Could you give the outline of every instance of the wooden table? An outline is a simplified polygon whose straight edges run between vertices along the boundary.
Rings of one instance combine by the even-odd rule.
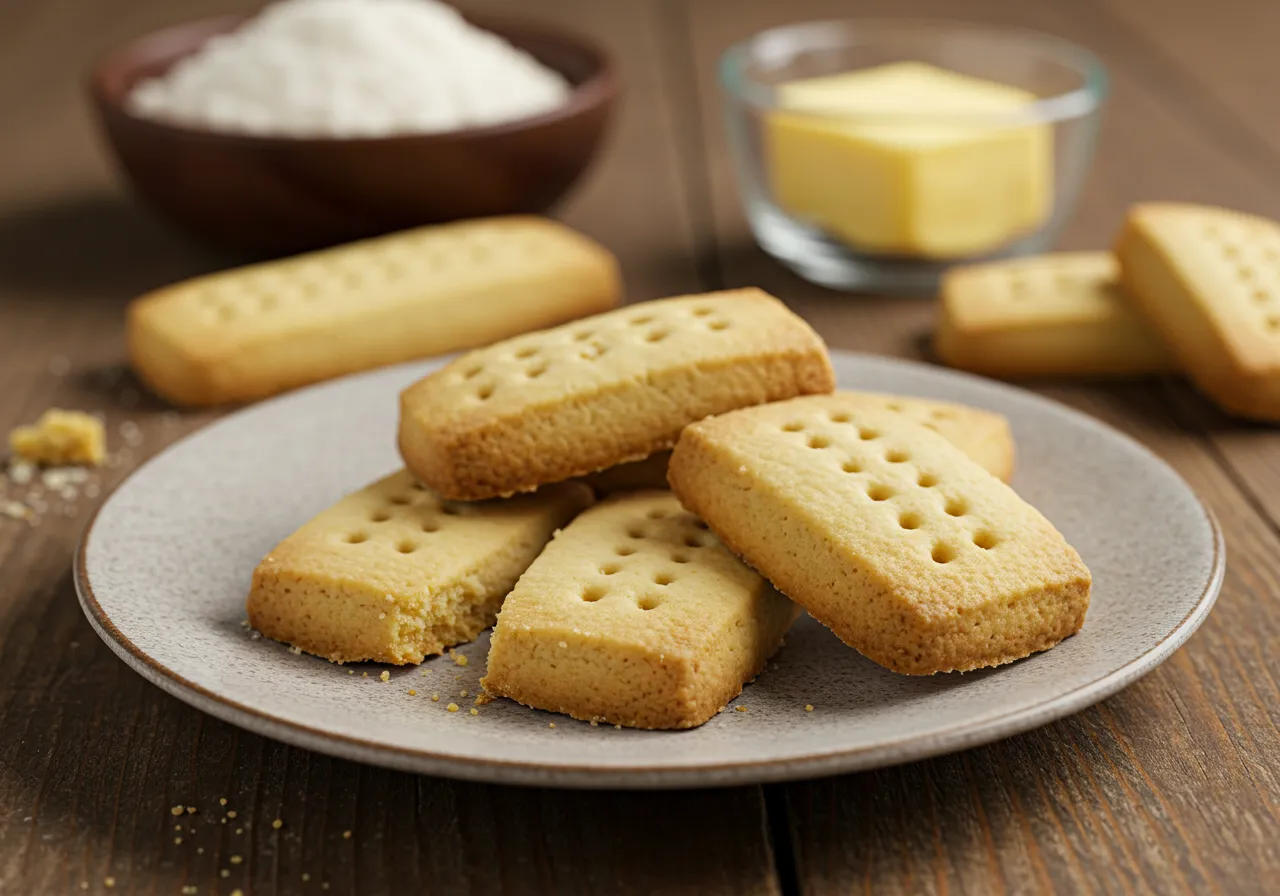
[[[1201,632],[1156,672],[1105,703],[1037,731],[965,753],[876,772],[788,785],[677,793],[582,793],[486,786],[387,772],[287,747],[212,720],[145,683],[96,639],[77,608],[68,570],[77,535],[98,500],[86,492],[35,526],[0,518],[0,892],[270,893],[549,892],[826,893],[1277,892],[1280,851],[1280,433],[1227,420],[1177,378],[1114,385],[1051,384],[1037,390],[1095,414],[1151,446],[1193,485],[1224,526],[1231,560],[1220,602]],[[931,322],[929,301],[838,296],[791,278],[754,248],[744,228],[726,156],[712,66],[729,41],[781,21],[848,13],[940,15],[1042,28],[1092,46],[1110,63],[1115,88],[1094,173],[1064,243],[1075,248],[1107,246],[1128,202],[1148,198],[1199,200],[1280,216],[1280,123],[1274,93],[1280,78],[1280,4],[1266,0],[869,0],[543,1],[536,13],[592,33],[617,51],[628,83],[626,103],[603,158],[563,211],[564,217],[620,254],[632,299],[754,283],[784,297],[836,347],[915,357]],[[0,10],[0,431],[55,405],[105,411],[120,461],[101,474],[101,494],[147,456],[216,415],[171,413],[121,371],[123,303],[142,290],[238,261],[176,233],[136,206],[113,177],[86,110],[80,83],[86,63],[110,45],[161,23],[252,5],[244,0],[8,0]],[[174,804],[197,806],[197,815],[170,816]],[[518,0],[477,5],[518,8]]]

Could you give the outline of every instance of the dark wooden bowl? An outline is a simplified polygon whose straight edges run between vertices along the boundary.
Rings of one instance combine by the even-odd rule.
[[[548,113],[505,124],[438,134],[351,139],[274,137],[230,134],[148,120],[126,111],[124,99],[137,81],[160,73],[214,35],[232,31],[247,19],[244,15],[203,20],[161,30],[132,41],[102,59],[91,73],[90,92],[109,145],[137,192],[173,222],[218,241],[270,255],[294,252],[420,225],[488,215],[545,211],[564,195],[589,164],[598,147],[620,87],[610,56],[589,40],[538,25],[486,17],[473,17],[472,22],[501,36],[564,75],[574,87],[567,105]]]

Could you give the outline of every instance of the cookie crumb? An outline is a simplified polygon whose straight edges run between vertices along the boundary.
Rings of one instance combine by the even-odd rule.
[[[454,653],[451,655],[455,664],[461,667],[466,667],[468,664],[468,659],[465,655]]]
[[[470,715],[474,716],[478,715],[478,710],[472,707],[469,711]]]
[[[240,865],[243,861],[243,857],[240,855],[232,855],[229,860],[231,864],[236,865]]]
[[[451,702],[445,706],[448,712],[456,712],[460,709],[457,703]]]
[[[804,708],[805,712],[811,712],[814,710],[814,706],[811,704],[806,704]]]
[[[170,811],[171,815],[176,816],[181,816],[184,811],[184,807],[181,805],[177,805],[172,807]]]
[[[739,705],[734,708],[738,712],[748,712],[748,708],[742,705]]]
[[[184,839],[180,836],[175,837],[173,841],[175,845],[181,845]]]
[[[389,682],[390,678],[389,672],[384,670],[379,676],[380,681],[385,682]]]
[[[440,698],[441,697],[437,694],[433,694],[430,699],[434,702],[439,702]]]
[[[194,814],[197,812],[197,808],[193,806],[186,806],[186,813],[190,815],[190,814]]]
[[[302,881],[306,882],[310,881],[310,874],[305,872],[301,876]]]
[[[116,882],[114,877],[108,876],[105,877],[103,882],[104,886],[109,889],[114,887]]]
[[[549,723],[549,728],[554,729],[556,728],[556,724],[554,722],[550,722],[552,723]]]
[[[219,870],[220,877],[224,878],[229,878],[230,874],[230,870],[225,868]]]
[[[226,814],[227,817],[233,819],[237,817],[237,812],[234,810],[228,810]]]
[[[420,677],[426,677],[429,671],[430,670],[421,670],[420,673]]]
[[[414,689],[409,689],[408,691],[408,695],[412,696],[416,696],[418,692]]]
[[[462,690],[460,693],[460,697],[465,698],[469,696],[469,691],[467,690]]]
[[[352,830],[344,830],[342,834],[344,839],[351,839],[352,835]]]

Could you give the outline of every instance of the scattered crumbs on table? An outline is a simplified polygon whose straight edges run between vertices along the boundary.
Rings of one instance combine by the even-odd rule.
[[[271,825],[273,829],[278,830],[282,828],[284,823],[283,823],[282,819],[277,818],[272,821]]]
[[[197,807],[193,806],[187,806],[185,810],[187,814],[195,814],[197,811]]]
[[[589,723],[591,727],[598,727],[598,721],[593,719],[589,721]]]
[[[747,706],[739,705],[734,708],[738,712],[747,712]]]
[[[234,810],[228,810],[226,814],[227,817],[233,819],[237,817],[237,812]]]
[[[467,656],[453,652],[452,657],[455,664],[461,667],[466,667],[468,664],[468,660]]]
[[[342,834],[344,839],[351,839],[352,835],[352,830],[344,830]]]
[[[302,872],[301,877],[302,881],[306,882],[310,881],[310,873]]]
[[[173,841],[175,845],[181,845],[183,842],[183,838],[180,836],[176,836]]]
[[[230,874],[230,870],[225,868],[219,870],[220,877],[224,878],[229,878]]]
[[[236,854],[238,855],[231,855],[229,860],[232,865],[240,865],[243,861],[243,856]]]
[[[420,677],[425,677],[428,675],[429,669],[424,669],[420,671]]]
[[[460,697],[465,698],[469,696],[469,691],[464,689],[460,693]]]
[[[104,887],[109,889],[114,888],[116,882],[114,877],[110,876],[106,876],[103,881]]]
[[[380,673],[379,677],[380,681],[385,682],[389,682],[390,678],[389,672],[384,670]]]
[[[362,672],[362,677],[367,678],[368,676],[368,672],[366,671],[364,672]]]
[[[430,699],[434,702],[439,702],[440,698],[441,697],[437,694],[433,694]]]
[[[457,703],[451,702],[446,706],[447,711],[452,713],[458,711],[459,707]]]
[[[184,811],[184,807],[181,805],[176,805],[170,809],[171,815],[176,816],[182,815]]]
[[[243,834],[243,830],[245,830],[241,827],[237,827],[234,833],[238,835]]]
[[[417,693],[416,689],[409,689],[408,691],[408,695],[412,696],[416,696],[418,694]]]
[[[181,890],[182,894],[185,896],[191,896],[198,893],[198,887],[195,885],[184,885]]]
[[[227,804],[227,799],[224,797],[218,800],[220,806],[226,806]]]
[[[556,724],[554,722],[550,722],[552,723],[549,723],[549,728],[554,729],[556,728]]]
[[[806,704],[804,708],[805,712],[811,712],[814,710],[814,706],[811,704]]]
[[[478,710],[472,707],[469,711],[470,715],[475,716],[479,715],[478,714]]]
[[[301,648],[295,645],[288,648],[288,652],[295,655],[301,655],[302,651]]]

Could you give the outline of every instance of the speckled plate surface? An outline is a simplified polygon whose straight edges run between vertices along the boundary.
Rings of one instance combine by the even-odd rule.
[[[380,665],[338,667],[253,636],[242,626],[243,602],[255,564],[277,541],[339,497],[399,466],[394,441],[398,390],[431,368],[431,363],[390,368],[298,392],[231,415],[167,450],[140,469],[107,501],[87,530],[76,562],[77,587],[84,610],[97,632],[122,659],[154,684],[214,716],[274,738],[330,754],[413,771],[506,783],[631,788],[723,785],[816,776],[886,765],[968,747],[1030,729],[1094,703],[1128,684],[1167,658],[1204,620],[1220,588],[1225,558],[1217,525],[1183,480],[1144,448],[1093,419],[1012,387],[908,362],[835,353],[840,384],[958,401],[999,411],[1011,419],[1021,454],[1014,486],[1049,517],[1079,550],[1095,576],[1092,603],[1083,631],[1053,650],[1000,669],[919,679],[895,675],[860,657],[813,620],[802,616],[769,670],[735,700],[749,711],[723,713],[701,728],[684,732],[647,732],[596,727],[500,700],[469,713],[484,667],[488,636],[461,649],[469,665],[438,657],[420,667],[390,668],[390,683],[379,682]],[[451,698],[464,710],[445,711]]]

